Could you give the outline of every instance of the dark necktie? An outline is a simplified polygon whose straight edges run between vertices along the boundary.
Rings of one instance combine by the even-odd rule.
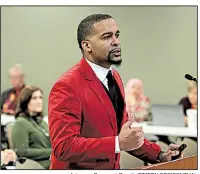
[[[113,76],[111,70],[110,70],[107,75],[106,78],[107,76],[108,82],[109,94],[114,108],[116,113],[118,127],[120,127],[120,126],[121,121],[120,123],[121,118],[120,111],[119,109],[121,108],[118,108],[118,101],[119,103],[118,94],[117,87]]]
[[[109,91],[110,96],[113,102],[115,101],[116,89],[113,76],[111,70],[109,70],[109,71],[106,77],[107,77],[108,81],[108,85]]]

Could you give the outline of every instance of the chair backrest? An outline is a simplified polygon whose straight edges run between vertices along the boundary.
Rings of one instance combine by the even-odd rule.
[[[12,134],[13,126],[16,124],[13,122],[9,123],[5,126],[7,127],[5,128],[8,139],[9,147],[11,149],[13,149],[13,145]]]
[[[21,165],[18,161],[16,164],[16,169],[44,169],[44,167],[39,164],[39,163],[35,161],[30,159],[26,159],[26,161],[22,164]]]
[[[132,156],[126,152],[122,151],[120,153],[121,157],[120,155],[120,169],[132,169],[137,168],[143,166],[144,166],[144,161],[141,160],[133,156]]]

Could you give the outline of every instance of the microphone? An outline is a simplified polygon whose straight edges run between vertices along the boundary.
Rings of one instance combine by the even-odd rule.
[[[192,77],[191,75],[187,74],[185,74],[185,78],[188,80],[194,81],[197,82],[197,79]]]

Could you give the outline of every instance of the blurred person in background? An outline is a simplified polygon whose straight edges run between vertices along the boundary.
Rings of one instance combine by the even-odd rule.
[[[14,115],[15,113],[15,111],[17,100],[21,90],[23,89],[25,85],[24,82],[24,74],[23,69],[21,64],[15,64],[9,71],[9,75],[12,87],[4,91],[1,95],[1,113],[4,113],[8,115]],[[1,125],[1,143],[6,144],[7,148],[8,146],[8,141],[5,130],[4,131],[5,127],[4,125]]]
[[[183,106],[184,118],[185,126],[188,126],[187,111],[189,109],[197,109],[197,83],[193,81],[188,81],[187,84],[187,96],[183,97],[179,102],[179,104]],[[189,138],[197,142],[197,138],[193,137],[187,137]],[[183,140],[184,138],[182,137],[181,139]]]
[[[8,89],[1,94],[1,113],[4,113],[14,115],[15,113],[16,103],[21,90],[23,89],[25,85],[24,82],[24,73],[21,65],[19,64],[15,64],[9,71],[9,75],[12,87]]]
[[[179,104],[181,104],[183,106],[184,118],[185,125],[187,126],[188,122],[187,119],[187,115],[186,111],[189,109],[197,109],[197,83],[193,81],[188,81],[187,86],[187,96],[183,97],[179,102]]]
[[[1,147],[3,146],[0,147],[1,149],[1,169],[6,169],[5,166],[6,165],[10,162],[12,162],[13,160],[13,162],[17,160],[17,157],[15,152],[11,149],[5,149]]]
[[[128,117],[136,121],[137,122],[150,121],[152,120],[151,109],[150,99],[146,96],[145,95],[143,89],[143,84],[141,80],[139,79],[134,78],[129,80],[125,88],[125,96],[127,107]]]
[[[143,88],[143,82],[139,79],[135,78],[131,78],[127,83],[125,89],[125,96],[127,108],[128,115],[130,119],[132,119],[136,122],[152,121],[151,104],[150,99],[146,96],[145,96]],[[169,145],[175,142],[171,142],[168,138],[167,136],[157,135],[156,135],[159,139],[159,140],[164,142]]]
[[[51,151],[51,147],[50,143],[48,127],[47,123],[43,120],[43,93],[41,89],[33,86],[28,85],[21,92],[19,98],[16,109],[16,122],[13,128],[12,135],[14,149],[19,157],[25,157],[36,161],[42,165],[45,169],[48,169],[50,164],[50,160],[49,162]]]

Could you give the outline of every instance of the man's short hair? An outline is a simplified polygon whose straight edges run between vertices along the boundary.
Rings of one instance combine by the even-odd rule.
[[[109,19],[112,18],[110,15],[106,14],[93,14],[89,16],[88,16],[80,22],[80,23],[77,30],[77,38],[79,46],[79,47],[82,51],[83,48],[82,47],[81,42],[86,39],[86,37],[90,35],[94,30],[94,24],[103,20]]]

